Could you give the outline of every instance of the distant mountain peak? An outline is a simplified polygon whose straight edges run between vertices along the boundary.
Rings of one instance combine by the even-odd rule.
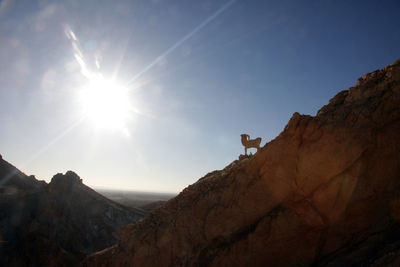
[[[109,246],[116,242],[120,227],[144,217],[145,212],[127,208],[104,197],[82,183],[82,179],[74,171],[68,171],[64,174],[60,173],[54,175],[49,184],[37,180],[33,175],[28,176],[4,160],[0,158],[0,266],[74,266],[81,260],[84,255]]]

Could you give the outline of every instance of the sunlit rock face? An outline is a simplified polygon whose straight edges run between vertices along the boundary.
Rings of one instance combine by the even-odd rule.
[[[185,189],[175,198],[143,220],[123,228],[117,245],[92,255],[83,262],[83,266],[331,266],[368,265],[383,266],[400,264],[400,60],[391,65],[362,77],[355,86],[337,95],[313,117],[295,113],[281,134],[252,157],[233,162],[223,170],[210,173]]]
[[[144,211],[129,209],[107,199],[83,184],[79,176],[70,170],[65,174],[56,174],[49,184],[37,180],[32,176],[27,176],[5,161],[0,159],[0,266],[75,266],[89,253],[106,248],[116,243],[120,227],[144,217]]]

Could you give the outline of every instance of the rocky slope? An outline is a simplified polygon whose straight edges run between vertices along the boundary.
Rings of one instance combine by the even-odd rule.
[[[355,86],[338,94],[313,117],[295,113],[279,136],[267,144],[253,157],[234,162],[222,170],[210,173],[185,189],[177,196],[139,222],[122,228],[117,245],[92,255],[83,262],[81,266],[331,266],[368,265],[383,266],[400,264],[400,60],[383,69],[363,76]]]
[[[55,175],[49,184],[37,181],[34,176],[27,176],[6,161],[0,159],[0,266],[73,266],[80,262],[86,254],[108,247],[116,243],[119,229],[122,226],[140,219],[145,215],[144,211],[129,209],[107,199],[83,184],[81,179],[73,171],[68,171],[65,175],[61,174]]]

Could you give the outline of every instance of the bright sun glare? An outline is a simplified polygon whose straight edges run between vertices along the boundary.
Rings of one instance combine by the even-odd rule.
[[[84,116],[97,127],[114,131],[121,131],[125,134],[128,134],[126,124],[130,113],[131,107],[127,88],[124,87],[112,80],[108,80],[101,77],[94,77],[89,80],[87,85],[83,87],[80,96],[80,100]]]

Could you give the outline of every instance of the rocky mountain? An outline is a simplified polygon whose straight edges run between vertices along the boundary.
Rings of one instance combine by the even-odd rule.
[[[4,160],[0,158],[0,266],[75,266],[88,254],[108,247],[116,243],[120,227],[138,220],[145,216],[145,212],[124,207],[104,197],[83,184],[79,176],[70,170],[64,174],[56,174],[48,185],[43,181],[39,181],[33,176],[26,175]]]
[[[139,222],[123,227],[117,244],[108,249],[92,254],[80,265],[85,266],[370,266],[400,266],[400,60],[391,65],[361,77],[355,86],[338,94],[313,117],[295,113],[279,136],[267,144],[254,156],[235,161],[223,170],[211,172],[185,189],[177,196]]]

